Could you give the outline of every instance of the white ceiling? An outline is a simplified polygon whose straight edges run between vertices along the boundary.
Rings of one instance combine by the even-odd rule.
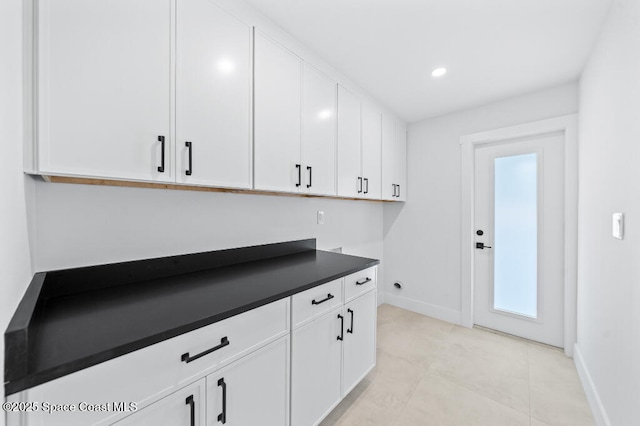
[[[351,79],[405,120],[412,122],[574,80],[579,77],[610,5],[610,0],[245,0],[322,57],[331,65]],[[444,77],[435,81],[430,75],[431,69],[445,65],[450,72]]]

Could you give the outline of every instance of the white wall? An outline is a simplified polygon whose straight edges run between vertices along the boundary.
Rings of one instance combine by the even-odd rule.
[[[30,178],[25,178],[22,172],[22,139],[23,135],[22,124],[22,25],[22,0],[2,0],[0,4],[0,56],[1,60],[0,71],[0,141],[2,148],[0,159],[0,270],[2,274],[0,281],[0,329],[3,333],[31,277],[31,265],[29,247],[27,216],[27,200],[32,203],[33,183]],[[4,395],[4,339],[0,339],[0,364],[2,368],[2,395]],[[0,415],[0,426],[5,424],[4,411]]]
[[[37,203],[36,214],[37,245],[35,251],[35,270],[42,271],[88,265],[269,243],[307,238],[317,238],[318,249],[328,249],[343,247],[343,253],[382,258],[382,203],[376,202],[278,196],[254,195],[62,184],[38,182],[36,186]],[[316,215],[318,210],[325,211],[325,225],[317,225]]]
[[[460,322],[461,300],[461,249],[460,244],[461,198],[460,137],[464,135],[578,112],[577,83],[569,83],[562,86],[536,92],[480,107],[412,124],[408,127],[408,202],[404,204],[387,204],[384,208],[384,255],[385,263],[384,284],[387,302],[452,322]],[[395,289],[392,284],[399,279],[405,285],[401,291]]]
[[[614,4],[580,81],[579,233],[578,292],[578,340],[576,361],[581,363],[583,383],[600,424],[623,425],[638,424],[640,417],[640,119],[640,2],[633,0],[621,0]],[[626,217],[625,239],[621,241],[611,237],[611,215],[615,212],[624,212]]]

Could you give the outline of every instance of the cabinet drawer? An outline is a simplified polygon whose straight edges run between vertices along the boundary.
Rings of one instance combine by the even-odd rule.
[[[47,401],[53,404],[77,404],[81,401],[97,405],[116,401],[135,402],[140,409],[215,370],[288,333],[289,329],[289,298],[280,300],[176,337],[113,359],[30,389],[12,396],[14,400],[31,401]],[[41,410],[29,415],[29,424],[63,424],[67,426],[111,423],[131,413],[100,411],[67,412],[48,414]],[[223,337],[227,338],[228,344],[197,358],[197,356],[219,345]],[[187,352],[192,360],[188,363],[182,359]]]
[[[183,336],[184,337],[175,348],[172,354],[171,363],[179,365],[178,384],[182,385],[190,382],[194,379],[221,367],[271,341],[288,333],[289,329],[288,312],[288,299],[283,299],[278,301],[193,331]]]
[[[345,277],[345,302],[349,301],[361,294],[362,294],[376,287],[377,277],[377,269],[376,266],[363,270]]]
[[[343,280],[339,279],[321,285],[297,294],[292,297],[292,326],[295,328],[343,304]]]

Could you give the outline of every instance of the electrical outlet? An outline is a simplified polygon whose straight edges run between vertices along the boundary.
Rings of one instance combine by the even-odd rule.
[[[322,225],[325,223],[325,215],[324,211],[317,211],[317,224]]]

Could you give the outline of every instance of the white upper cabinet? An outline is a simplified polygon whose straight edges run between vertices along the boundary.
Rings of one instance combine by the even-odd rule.
[[[396,127],[395,165],[395,181],[398,186],[396,196],[396,200],[401,201],[406,201],[407,187],[407,130],[406,125],[397,122]]]
[[[170,182],[174,181],[171,99],[172,88],[171,79],[171,0],[54,0],[38,1],[37,62],[37,116],[38,120],[35,171],[41,174],[84,176],[120,179]]]
[[[302,191],[320,195],[336,195],[336,123],[337,119],[336,106],[337,83],[307,64],[304,64],[303,75],[303,117],[302,150],[303,182]]]
[[[384,200],[399,201],[406,201],[406,131],[406,126],[396,121],[389,116],[383,115],[382,122],[382,197]]]
[[[355,198],[360,196],[363,191],[363,183],[361,173],[361,105],[360,100],[352,93],[338,84],[338,195],[342,196]]]
[[[255,37],[255,48],[254,103],[255,107],[254,124],[254,188],[260,190],[294,192],[299,191],[302,185],[303,173],[301,161],[301,107],[302,63],[299,58],[273,42],[257,31]]]
[[[367,104],[363,104],[362,111],[362,172],[363,184],[362,197],[370,199],[381,199],[381,122],[382,116],[379,110]]]
[[[209,0],[177,0],[177,17],[176,138],[176,182],[181,183],[240,188],[252,188],[251,95],[252,73],[251,28],[219,8]]]

